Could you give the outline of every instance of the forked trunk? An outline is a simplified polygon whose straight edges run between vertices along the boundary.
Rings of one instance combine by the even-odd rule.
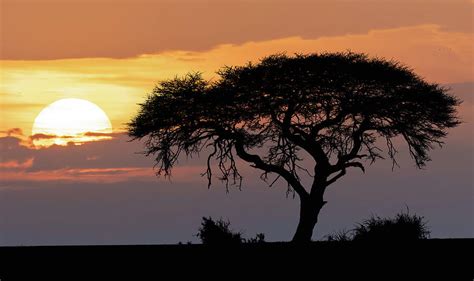
[[[296,232],[291,242],[298,243],[307,243],[311,242],[312,234],[313,234],[313,230],[317,222],[319,213],[325,202],[321,200],[315,202],[309,199],[305,199],[301,198],[300,211],[300,216],[299,221]]]

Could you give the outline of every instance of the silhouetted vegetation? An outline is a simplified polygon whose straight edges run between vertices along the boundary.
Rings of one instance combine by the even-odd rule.
[[[353,229],[349,231],[340,231],[327,236],[327,241],[410,241],[429,238],[430,232],[424,217],[415,215],[411,215],[408,213],[399,213],[393,218],[384,218],[377,216],[373,216],[359,224]]]
[[[262,233],[257,233],[255,237],[247,239],[245,239],[245,243],[265,243],[265,235]]]
[[[201,226],[196,236],[200,239],[203,244],[208,245],[236,245],[244,243],[263,243],[265,238],[264,233],[259,233],[253,238],[247,239],[243,238],[241,232],[235,232],[230,229],[230,222],[222,219],[222,218],[215,221],[210,217],[203,217],[202,220]]]
[[[383,218],[376,216],[371,217],[360,224],[354,229],[353,240],[356,241],[392,241],[426,239],[429,237],[429,231],[423,217],[406,213],[400,213],[394,218]]]
[[[441,145],[448,129],[459,125],[456,113],[457,99],[449,94],[447,89],[435,83],[428,83],[409,68],[395,61],[369,57],[364,54],[346,52],[288,56],[281,54],[269,56],[254,64],[224,67],[218,72],[219,78],[211,81],[204,80],[199,73],[191,74],[159,83],[140,108],[140,112],[129,124],[129,135],[135,139],[145,138],[146,154],[155,156],[158,175],[169,176],[182,153],[188,156],[197,155],[205,149],[208,154],[206,175],[210,187],[213,176],[213,167],[217,167],[220,179],[226,183],[241,186],[242,177],[237,168],[236,161],[237,157],[263,172],[261,178],[271,185],[281,178],[288,186],[288,191],[298,195],[300,200],[300,216],[293,242],[309,242],[321,208],[327,203],[324,199],[326,188],[344,176],[349,168],[357,168],[364,172],[366,165],[384,157],[389,159],[397,166],[396,156],[398,151],[394,138],[399,137],[407,144],[409,153],[417,167],[421,168],[430,160],[429,153],[435,145]],[[303,167],[301,151],[314,160],[315,166]],[[302,175],[314,178],[309,186],[304,186],[301,180]],[[269,180],[269,174],[276,176]]]
[[[242,243],[242,238],[240,232],[233,232],[229,227],[231,222],[221,219],[214,221],[210,216],[209,218],[203,217],[202,220],[201,226],[198,232],[197,236],[201,241],[204,245],[211,245],[222,244],[233,245]]]
[[[336,233],[326,235],[325,237],[327,241],[337,241],[341,242],[352,241],[353,237],[350,230],[342,230],[335,232]]]

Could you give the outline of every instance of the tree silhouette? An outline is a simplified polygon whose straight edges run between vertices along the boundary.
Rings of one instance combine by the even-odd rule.
[[[422,168],[429,159],[428,153],[436,145],[441,145],[447,129],[459,124],[456,114],[456,106],[461,102],[448,94],[448,90],[439,85],[426,82],[407,67],[397,62],[376,58],[371,58],[364,54],[347,52],[288,56],[281,53],[264,58],[258,63],[235,67],[225,67],[216,73],[221,77],[214,81],[206,81],[197,73],[161,82],[141,105],[139,113],[129,124],[129,135],[135,139],[145,138],[146,155],[154,155],[156,159],[157,175],[169,176],[181,153],[191,156],[200,152],[205,148],[210,149],[207,159],[207,177],[210,186],[214,167],[220,172],[220,179],[226,183],[240,186],[242,177],[237,168],[236,159],[240,158],[255,168],[262,170],[262,177],[266,182],[270,173],[286,181],[290,190],[298,195],[300,200],[300,216],[293,242],[309,242],[320,211],[326,203],[323,197],[326,188],[345,175],[348,168],[358,168],[364,171],[364,164],[374,162],[385,155],[396,165],[397,148],[393,138],[400,136],[406,143],[417,167]],[[302,172],[312,177],[312,185],[305,187],[301,182]],[[305,168],[302,164],[303,156],[313,159],[315,164]]]

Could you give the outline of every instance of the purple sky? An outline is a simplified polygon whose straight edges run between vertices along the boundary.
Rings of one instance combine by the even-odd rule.
[[[206,179],[199,176],[203,168],[201,159],[183,161],[171,181],[154,178],[151,159],[132,153],[143,149],[138,142],[129,143],[126,136],[119,136],[104,147],[105,142],[95,142],[76,147],[61,158],[56,158],[61,147],[52,147],[39,151],[13,145],[15,138],[0,138],[2,156],[20,160],[35,157],[34,164],[28,168],[28,173],[39,173],[66,167],[71,169],[107,167],[111,169],[100,173],[117,173],[120,179],[120,169],[143,167],[147,175],[129,179],[125,178],[111,183],[91,182],[77,175],[72,179],[54,180],[17,179],[13,180],[3,179],[0,186],[0,244],[5,245],[87,244],[137,244],[197,241],[193,236],[196,232],[202,216],[207,216],[228,218],[236,230],[243,230],[249,237],[258,232],[264,232],[270,241],[289,240],[296,226],[299,200],[285,196],[286,188],[283,183],[270,188],[258,179],[258,171],[244,167],[245,180],[242,190],[231,188],[227,194],[223,185],[216,183],[209,191],[206,186]],[[381,161],[368,168],[365,175],[357,170],[352,171],[342,180],[329,188],[325,199],[329,202],[323,210],[313,238],[318,239],[327,234],[342,229],[350,229],[356,223],[372,215],[391,216],[409,207],[411,212],[424,216],[428,221],[434,237],[473,237],[473,159],[472,134],[463,134],[472,130],[472,114],[461,126],[452,130],[443,148],[433,151],[432,160],[424,170],[418,170],[407,156],[406,147],[402,147],[400,154],[400,167],[392,171],[390,161]],[[465,89],[472,89],[472,85],[458,85],[453,87],[465,101],[464,106],[473,105]],[[94,166],[88,163],[91,155],[96,157]],[[181,168],[187,171],[184,175],[179,172]]]

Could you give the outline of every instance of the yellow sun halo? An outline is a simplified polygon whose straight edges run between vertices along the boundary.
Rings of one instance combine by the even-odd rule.
[[[103,110],[93,103],[82,99],[69,98],[56,101],[44,108],[35,119],[32,131],[32,138],[35,146],[49,146],[54,144],[61,145],[67,145],[68,143],[81,144],[85,142],[109,138],[108,134],[112,133],[112,127],[109,119]]]

